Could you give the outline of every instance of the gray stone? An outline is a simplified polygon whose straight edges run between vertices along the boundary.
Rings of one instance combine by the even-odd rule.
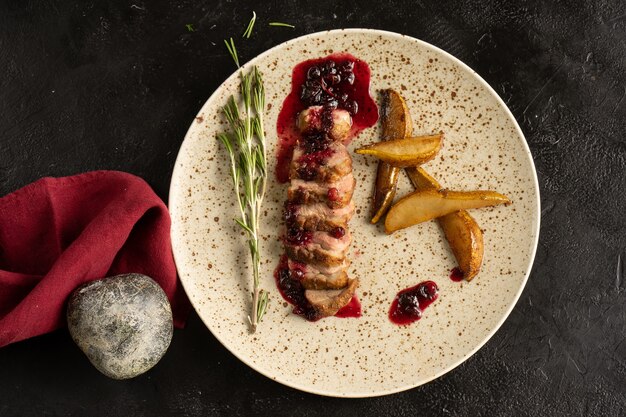
[[[141,274],[124,274],[89,282],[77,288],[70,297],[67,310],[67,319],[69,331],[74,341],[99,371],[113,379],[125,379],[132,378],[145,372],[151,368],[162,358],[170,344],[173,332],[173,325],[171,308],[165,293],[157,283],[149,277]]]

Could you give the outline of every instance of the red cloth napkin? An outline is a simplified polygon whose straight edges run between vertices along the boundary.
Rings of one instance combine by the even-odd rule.
[[[170,217],[166,206],[144,180],[130,174],[113,171],[97,171],[65,178],[44,178],[0,199],[0,346],[49,332],[65,325],[65,303],[71,292],[82,283],[92,280],[122,273],[135,272],[151,276],[163,289],[171,302],[175,325],[182,326],[189,310],[189,303],[177,278],[170,242]]]

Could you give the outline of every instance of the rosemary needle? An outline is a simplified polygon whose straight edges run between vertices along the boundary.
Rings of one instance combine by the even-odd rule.
[[[269,25],[270,26],[284,27],[295,28],[295,26],[290,24],[279,22],[270,22]]]
[[[230,44],[229,41],[225,39],[224,42],[231,56],[238,68],[240,68],[240,66],[236,48],[233,40],[231,36],[230,40]]]
[[[247,27],[242,36],[242,37],[249,38],[250,38],[256,19],[256,14],[253,10],[253,15]]]

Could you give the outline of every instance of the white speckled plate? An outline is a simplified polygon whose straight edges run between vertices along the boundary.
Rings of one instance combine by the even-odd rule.
[[[456,264],[442,233],[435,221],[419,225],[389,236],[368,222],[376,163],[354,154],[354,172],[358,182],[354,197],[358,211],[350,223],[353,236],[351,275],[361,279],[359,292],[364,314],[360,319],[328,318],[311,324],[292,314],[276,289],[273,274],[282,250],[277,234],[281,224],[281,206],[286,197],[286,186],[270,180],[262,227],[262,287],[271,291],[271,305],[257,333],[250,336],[246,324],[251,288],[250,263],[244,240],[233,219],[236,213],[225,152],[214,136],[225,127],[219,112],[227,97],[236,91],[238,80],[235,73],[209,98],[191,126],[178,155],[171,184],[170,197],[173,249],[181,280],[197,312],[216,338],[243,362],[272,379],[301,390],[324,395],[346,397],[370,397],[397,392],[421,385],[453,369],[477,351],[497,330],[515,305],[530,272],[538,240],[540,204],[537,181],[532,158],[522,133],[506,105],[478,75],[454,57],[422,41],[392,33],[373,30],[350,29],[311,34],[279,45],[255,58],[243,68],[255,64],[263,70],[269,106],[265,124],[271,154],[276,151],[276,120],[283,100],[289,92],[292,68],[299,62],[344,50],[369,63],[372,73],[372,92],[384,88],[398,89],[407,100],[414,122],[414,134],[445,131],[444,147],[437,158],[424,167],[445,186],[452,189],[494,189],[511,197],[513,206],[471,211],[484,230],[485,256],[481,273],[470,283],[454,283],[449,278],[449,272]],[[403,328],[392,324],[386,315],[396,292],[424,280],[434,280],[440,287],[440,299],[427,309],[421,320]],[[362,132],[350,147],[380,139],[377,127]],[[399,197],[411,190],[407,177],[400,178]],[[274,173],[275,158],[270,158],[270,169]]]

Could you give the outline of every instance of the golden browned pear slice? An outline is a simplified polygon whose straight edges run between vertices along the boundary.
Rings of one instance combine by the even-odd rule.
[[[464,210],[460,210],[437,218],[438,223],[442,228],[459,267],[465,280],[469,281],[477,275],[482,264],[484,250],[483,235],[481,230],[476,221]],[[421,167],[413,167],[405,169],[414,187],[418,190],[437,190],[441,189],[440,184]]]
[[[471,280],[479,273],[482,263],[484,250],[483,237],[482,231],[475,220],[471,217],[467,211],[462,210],[457,212],[440,217],[438,221],[442,228],[464,278],[467,282]]]
[[[381,120],[382,134],[382,141],[404,138],[411,135],[412,131],[412,121],[406,103],[399,93],[392,89],[382,90]],[[400,169],[392,166],[383,161],[379,161],[377,171],[374,195],[373,216],[370,223],[377,223],[380,219],[387,211],[391,205],[395,196]]]
[[[409,137],[370,144],[354,151],[359,154],[371,155],[397,168],[413,167],[424,163],[434,158],[441,148],[442,142],[443,134],[437,134],[424,136]]]
[[[421,167],[416,166],[414,167],[409,167],[405,169],[408,177],[414,187],[417,191],[428,190],[440,190],[443,188],[434,177],[431,176],[426,170]]]
[[[407,227],[443,216],[456,211],[506,204],[510,204],[510,200],[502,194],[492,191],[460,191],[438,190],[425,190],[412,193],[402,198],[390,208],[385,221],[385,229],[388,234]]]
[[[373,211],[373,216],[370,222],[373,224],[377,223],[386,213],[393,202],[396,192],[398,179],[400,172],[400,168],[394,167],[383,161],[379,161],[375,185]]]

